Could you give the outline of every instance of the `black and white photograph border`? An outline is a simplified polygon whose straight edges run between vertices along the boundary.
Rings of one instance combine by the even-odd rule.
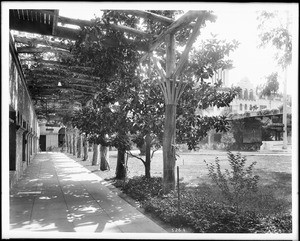
[[[73,239],[134,239],[215,240],[299,240],[298,148],[298,107],[299,61],[298,57],[299,47],[299,2],[267,3],[249,2],[245,3],[207,2],[68,2],[43,1],[1,1],[1,8],[1,120],[1,154],[2,162],[1,175],[2,205],[1,230],[3,239],[23,239],[31,238],[46,239],[50,238]],[[255,117],[264,111],[255,111],[251,91],[255,92],[258,86],[263,90],[265,84],[275,71],[279,84],[277,90],[286,92],[283,98],[287,102],[287,95],[291,104],[289,108],[281,106],[281,110],[289,114],[291,124],[287,152],[274,150],[270,155],[267,150],[269,143],[263,141],[257,152],[245,151],[240,153],[248,159],[247,165],[254,161],[253,169],[258,168],[261,175],[274,168],[270,162],[260,163],[258,159],[267,153],[276,163],[278,172],[284,168],[288,169],[291,176],[292,224],[292,233],[284,233],[204,233],[182,232],[181,228],[171,228],[160,220],[146,213],[137,202],[121,191],[125,181],[117,183],[112,180],[111,172],[114,175],[118,154],[114,147],[110,152],[111,169],[107,172],[102,172],[93,165],[94,156],[92,149],[97,147],[90,145],[85,135],[76,140],[74,136],[78,137],[79,129],[71,129],[67,126],[48,126],[39,121],[32,125],[26,120],[26,116],[17,115],[13,118],[9,115],[16,104],[12,103],[10,66],[12,57],[18,59],[24,48],[24,54],[30,49],[20,37],[18,48],[11,43],[10,11],[14,9],[57,9],[59,14],[68,26],[68,19],[88,21],[94,18],[98,10],[181,10],[185,11],[196,10],[212,11],[216,18],[215,24],[205,23],[205,27],[201,27],[198,34],[207,38],[213,33],[229,41],[238,39],[239,44],[231,49],[234,53],[229,56],[232,61],[230,70],[219,72],[209,80],[217,82],[216,78],[221,78],[225,87],[239,87],[242,101],[238,102],[237,98],[233,99],[231,109],[237,108],[232,120],[238,120],[255,112]],[[89,205],[89,209],[105,216],[104,224],[97,227],[107,232],[96,232],[97,225],[91,225],[89,229],[81,228],[79,224],[76,231],[71,227],[69,233],[55,228],[59,223],[49,225],[49,229],[36,231],[34,225],[39,227],[38,220],[44,220],[43,214],[51,215],[41,209],[33,213],[33,202],[40,202],[40,206],[48,195],[40,196],[53,176],[56,182],[51,182],[50,189],[59,186],[61,195],[56,198],[63,198],[68,208],[68,222],[85,219],[84,213],[88,213],[80,205],[72,210],[74,202],[70,199],[70,187],[74,197],[80,193]],[[285,72],[275,64],[278,54],[271,49],[270,44],[265,48],[257,49],[259,44],[253,36],[258,27],[252,22],[255,11],[270,11],[279,11],[292,22],[289,28],[292,38],[291,64]],[[213,176],[214,167],[218,167],[216,156],[216,148],[225,148],[223,143],[219,142],[209,146],[210,140],[218,137],[215,132],[210,131],[206,138],[206,143],[189,143],[193,147],[200,146],[201,165],[196,165],[198,156],[197,151],[190,151],[187,145],[178,147],[179,154],[176,160],[177,172],[174,168],[174,180],[179,180],[179,166],[182,177],[191,184],[206,180],[202,175]],[[15,183],[11,183],[12,177],[10,158],[11,132],[10,134],[10,122],[15,122],[20,132],[31,146],[26,155],[28,164],[16,179]],[[144,161],[135,150],[126,153],[130,175],[144,175]],[[123,220],[110,220],[118,209],[107,211],[101,201],[102,196],[96,191],[100,184],[103,191],[111,200],[110,204],[117,206],[124,202],[123,208],[129,215],[123,215]],[[161,170],[163,157],[162,145],[152,155],[151,169],[155,177],[162,176],[165,170]],[[13,230],[10,223],[12,199],[19,202],[17,207],[24,210],[16,215],[25,224]],[[58,137],[57,146],[44,143],[46,149],[42,151],[40,135],[43,132],[55,132]],[[160,59],[150,53],[145,55],[145,59],[152,55],[154,68],[159,79],[166,78],[171,68],[164,70],[160,63]],[[26,85],[22,95],[32,97],[32,93],[27,90],[29,83],[24,80],[24,73],[16,82]],[[198,167],[206,169],[193,176],[195,170],[185,171],[184,167],[189,161],[194,168]],[[278,104],[265,99],[259,105],[268,105],[271,111],[276,108],[280,109]],[[257,134],[254,130],[243,135],[245,140],[255,139]],[[180,57],[175,72],[180,72],[184,66],[184,58]],[[135,226],[138,230],[143,224],[149,232],[141,233],[131,228]],[[219,163],[225,163],[227,151],[221,153]],[[63,76],[55,85],[59,87],[67,83]],[[96,97],[96,89],[88,88],[88,94]],[[24,72],[19,61],[14,72]],[[118,228],[128,222],[133,222],[130,228]],[[75,150],[79,142],[82,146],[81,155]],[[74,180],[80,183],[81,190],[73,185]],[[36,223],[27,223],[36,214]],[[210,109],[219,115],[224,113],[218,109]],[[195,44],[200,44],[201,40],[194,35]],[[189,51],[183,47],[181,53],[188,55]],[[44,174],[44,184],[37,181]],[[55,202],[47,204],[57,210]],[[168,95],[167,90],[162,89],[165,99]],[[96,210],[96,206],[102,204],[103,210]],[[210,115],[206,108],[201,114]],[[193,44],[189,37],[186,45]],[[57,163],[52,162],[50,158],[57,158]],[[163,183],[163,187],[167,189],[169,183]],[[32,42],[26,43],[30,46],[37,46]],[[278,164],[282,157],[285,164]],[[244,158],[233,154],[232,158]],[[161,232],[152,232],[157,227]],[[27,203],[30,194],[33,199]],[[248,41],[250,45],[244,44],[243,40]],[[22,105],[33,102],[27,100]],[[283,137],[275,136],[276,141]],[[62,54],[68,51],[60,49]],[[36,160],[35,155],[39,157],[40,162]],[[53,52],[54,45],[49,45]],[[217,25],[219,18],[222,24]],[[141,41],[138,46],[144,47]],[[52,41],[45,40],[48,45]],[[79,78],[88,76],[81,74]],[[22,144],[15,143],[20,148]],[[35,131],[34,124],[39,130]],[[18,180],[23,182],[20,186]],[[136,218],[131,219],[130,214]],[[141,169],[136,167],[141,164]],[[13,45],[15,50],[11,52]],[[191,25],[189,21],[186,25]]]

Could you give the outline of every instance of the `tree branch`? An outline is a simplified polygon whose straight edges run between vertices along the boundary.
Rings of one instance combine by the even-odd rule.
[[[127,151],[126,151],[129,156],[130,154],[130,156],[138,159],[142,161],[143,163],[144,165],[145,163],[145,161],[141,158],[133,154],[131,153],[133,152]]]

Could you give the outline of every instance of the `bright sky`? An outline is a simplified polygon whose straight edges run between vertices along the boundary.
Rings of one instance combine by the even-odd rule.
[[[269,48],[269,49],[258,48],[259,40],[258,36],[256,16],[255,11],[258,10],[271,9],[275,8],[281,10],[283,14],[285,9],[291,7],[283,4],[279,5],[273,4],[260,4],[256,5],[252,4],[219,4],[199,5],[196,6],[202,9],[213,9],[218,18],[215,23],[208,23],[206,27],[201,30],[201,36],[205,38],[209,37],[211,32],[218,35],[220,38],[230,40],[235,39],[240,42],[239,48],[232,53],[230,57],[234,62],[235,69],[230,70],[229,75],[230,84],[235,84],[244,77],[248,77],[251,82],[253,83],[254,87],[267,81],[265,77],[274,72],[278,71],[279,77],[279,82],[283,83],[284,77],[282,70],[277,66],[274,57],[274,50]],[[168,4],[148,6],[148,4],[143,3],[142,6],[135,5],[131,7],[130,5],[120,5],[104,6],[98,3],[93,6],[87,5],[79,9],[75,5],[72,9],[64,7],[60,8],[60,15],[69,17],[89,20],[89,19],[93,18],[94,14],[98,15],[100,12],[100,8],[112,8],[110,9],[123,8],[154,9],[164,9],[168,8]],[[195,9],[192,5],[194,3],[184,4],[184,8]],[[288,93],[291,93],[293,86],[289,80],[288,83]],[[181,9],[181,4],[175,3],[174,8]],[[283,90],[283,84],[280,84],[280,89]]]

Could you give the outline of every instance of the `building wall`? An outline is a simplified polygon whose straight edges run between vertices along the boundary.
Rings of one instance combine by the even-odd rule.
[[[58,148],[59,146],[58,138],[59,132],[59,130],[63,127],[59,126],[52,126],[48,125],[45,123],[41,123],[39,124],[40,130],[40,135],[46,135],[46,152],[47,150],[51,150],[54,148]]]
[[[37,119],[31,99],[25,83],[24,76],[18,59],[12,37],[10,35],[9,62],[9,133],[10,142],[9,149],[10,184],[13,185],[19,178],[23,172],[30,163],[35,155],[38,151],[37,146],[39,135],[39,128]]]

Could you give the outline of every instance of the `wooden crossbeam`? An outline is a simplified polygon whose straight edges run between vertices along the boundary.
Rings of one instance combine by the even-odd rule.
[[[196,18],[206,13],[206,11],[189,11],[186,13],[174,22],[164,31],[153,41],[149,49],[149,52],[151,52],[155,50],[165,39],[165,36],[169,34],[174,34],[174,33],[187,25]],[[148,54],[145,54],[141,59],[141,61],[143,61],[147,58]]]
[[[69,66],[69,65],[62,62],[51,60],[38,59],[32,58],[20,58],[20,61],[24,62],[28,61],[30,62],[34,62],[45,65],[52,66],[60,68],[76,69],[80,69],[84,71],[92,71],[93,69],[92,67],[78,66]]]
[[[86,20],[75,19],[61,16],[58,16],[58,22],[59,22],[63,24],[68,24],[80,26],[90,26],[94,23],[92,21]]]
[[[38,91],[39,96],[42,96],[43,94],[47,94],[47,91],[49,94],[48,90],[49,92],[50,90],[50,94],[53,94],[53,90],[59,90],[63,89],[73,91],[84,93],[90,95],[94,96],[93,95],[98,91],[92,89],[92,90],[90,89],[89,91],[81,90],[71,86],[60,86],[60,87],[48,85],[44,85],[43,88],[44,89],[39,89],[39,93]]]
[[[141,17],[145,19],[150,19],[154,21],[158,21],[164,25],[168,26],[169,25],[175,22],[176,21],[172,19],[164,16],[162,15],[156,14],[148,11],[138,10],[119,10],[117,11],[122,12],[136,16],[137,16]],[[193,23],[191,23],[186,26],[189,28],[193,28],[195,24]]]
[[[14,35],[14,39],[16,43],[20,43],[30,45],[43,45],[52,47],[61,49],[68,50],[69,52],[70,47],[67,45],[62,43],[49,40],[42,39],[36,38],[24,37],[20,37],[16,35]]]
[[[173,23],[175,21],[170,18],[160,15],[146,11],[138,10],[119,10],[117,11],[122,12],[136,16],[142,17],[142,18],[146,19],[150,19],[156,21],[158,21],[165,25],[169,25]]]
[[[53,74],[50,75],[48,74],[37,73],[34,75],[38,77],[37,81],[43,80],[47,79],[47,80],[51,81],[52,78],[52,81],[67,81],[65,80],[72,81],[73,83],[78,82],[89,83],[93,84],[97,83],[97,82],[90,79],[76,78],[72,78],[59,75]],[[30,79],[27,81],[34,81],[34,79]]]
[[[113,29],[120,31],[129,33],[135,35],[137,35],[144,38],[149,39],[153,38],[154,37],[150,34],[136,29],[125,26],[113,24],[109,24],[109,28],[110,27]]]
[[[183,68],[183,67],[186,62],[188,58],[188,55],[194,42],[196,39],[200,31],[200,26],[202,25],[204,18],[203,14],[200,18],[199,16],[198,18],[192,33],[189,38],[185,48],[182,54],[178,64],[175,71],[173,75],[174,77],[178,76],[181,72]]]
[[[74,40],[77,40],[80,33],[80,30],[76,29],[67,28],[65,27],[57,26],[56,28],[56,32],[54,36],[58,37],[63,38]]]
[[[103,80],[99,77],[90,75],[83,74],[79,72],[68,70],[70,69],[62,68],[57,68],[58,71],[63,74],[68,78],[68,77],[76,79],[77,78],[89,80],[98,80],[100,81]],[[53,69],[50,69],[49,65],[47,68],[47,66],[45,67],[37,67],[33,70],[32,71],[33,74],[44,74],[46,70],[48,73],[49,71],[53,71]],[[64,77],[63,75],[62,77]]]
[[[55,48],[53,47],[18,47],[17,50],[18,53],[25,53],[29,54],[50,52],[55,53],[62,53],[66,55],[71,55],[71,53],[69,51]]]
[[[133,28],[121,25],[113,24],[109,24],[109,27],[116,30],[129,33],[131,34],[140,36],[146,38],[150,38],[152,37],[151,34],[146,33]],[[69,24],[81,26],[92,26],[94,23],[91,21],[75,19],[59,16],[58,18],[61,23],[65,24]],[[99,23],[97,24],[101,26],[103,27],[106,27],[106,25]]]

